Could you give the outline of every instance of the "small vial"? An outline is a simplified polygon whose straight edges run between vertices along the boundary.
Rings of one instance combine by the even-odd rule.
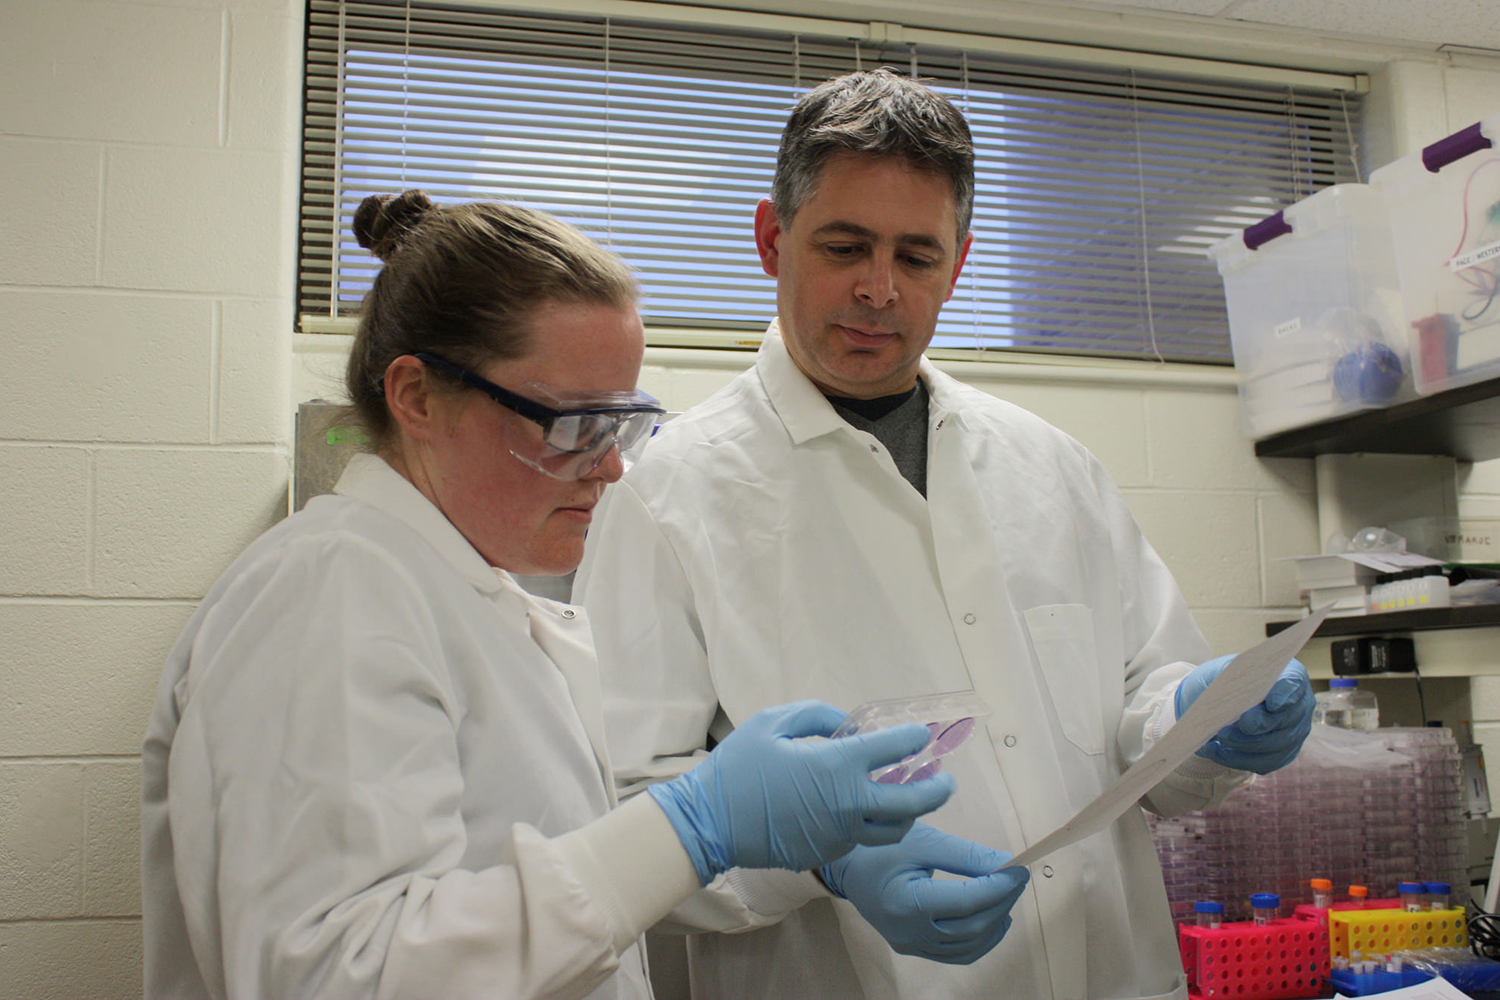
[[[1266,925],[1275,920],[1279,909],[1279,895],[1271,893],[1254,893],[1250,898],[1252,908],[1253,922],[1257,925]]]
[[[1450,905],[1451,886],[1444,882],[1428,882],[1424,884],[1429,909],[1435,911],[1448,909]]]
[[[1310,885],[1313,891],[1313,904],[1314,908],[1326,909],[1332,906],[1332,882],[1327,879],[1310,879]]]
[[[1356,908],[1362,909],[1366,905],[1368,894],[1368,887],[1361,885],[1350,885],[1349,890],[1349,894],[1352,902]]]
[[[1394,973],[1398,973],[1402,971],[1402,960],[1394,954],[1386,955],[1385,971]]]
[[[1350,962],[1349,958],[1340,956],[1333,956],[1330,960],[1331,968],[1337,970],[1348,970],[1350,966]]]
[[[1420,882],[1401,882],[1398,886],[1398,893],[1403,911],[1409,912],[1420,912],[1427,908],[1424,904],[1425,884]]]
[[[1207,927],[1213,929],[1219,929],[1222,923],[1222,919],[1225,908],[1222,903],[1214,901],[1197,901],[1195,905],[1196,925],[1200,927]]]

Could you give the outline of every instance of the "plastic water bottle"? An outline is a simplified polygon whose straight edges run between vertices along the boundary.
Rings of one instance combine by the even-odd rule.
[[[1335,727],[1361,731],[1372,731],[1379,726],[1379,712],[1376,698],[1372,691],[1358,689],[1357,679],[1344,677],[1331,679],[1329,691],[1315,694],[1314,722]]]

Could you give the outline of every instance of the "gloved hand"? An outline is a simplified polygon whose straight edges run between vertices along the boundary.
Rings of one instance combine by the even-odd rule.
[[[946,774],[908,784],[878,784],[869,779],[869,772],[918,752],[931,737],[926,725],[911,723],[833,740],[803,742],[799,737],[832,735],[846,714],[824,703],[810,700],[763,710],[738,727],[692,771],[648,789],[666,814],[693,861],[703,885],[731,867],[775,867],[803,871],[844,854],[859,844],[891,844],[900,840],[918,816],[939,807],[953,792],[954,780]]]
[[[878,847],[859,847],[818,870],[823,882],[833,892],[848,899],[897,952],[951,964],[969,964],[986,954],[1000,941],[1011,925],[1010,912],[1030,878],[1024,867],[995,872],[1011,855],[964,840],[918,822],[899,843]],[[966,880],[932,879],[934,868],[972,878]]]
[[[1263,701],[1242,714],[1236,722],[1222,728],[1217,735],[1197,751],[1198,755],[1231,768],[1267,774],[1289,764],[1297,755],[1311,728],[1315,701],[1305,667],[1294,658],[1283,670]],[[1234,657],[1223,656],[1199,665],[1180,684],[1175,695],[1176,716],[1180,718]]]

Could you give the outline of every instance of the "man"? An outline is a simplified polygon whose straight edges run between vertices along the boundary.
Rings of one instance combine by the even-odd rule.
[[[816,696],[847,708],[871,700],[972,688],[993,710],[967,746],[945,760],[960,789],[932,821],[945,832],[1015,853],[1056,828],[1107,787],[1183,713],[1228,659],[1212,660],[1175,584],[1099,463],[1076,442],[1032,415],[946,377],[922,358],[969,250],[974,154],[961,114],[934,91],[884,70],[838,78],[815,89],[794,109],[783,138],[772,197],[756,211],[755,238],[765,271],[777,280],[778,310],[753,369],[666,428],[599,510],[574,594],[589,608],[604,675],[612,752],[624,785],[672,776],[760,706]],[[1134,809],[1106,831],[1047,857],[1013,911],[1009,935],[988,954],[945,958],[890,934],[888,881],[936,862],[909,836],[904,854],[859,852],[796,885],[730,879],[676,915],[689,926],[721,930],[785,919],[743,934],[700,934],[691,943],[694,994],[706,997],[1052,997],[1057,999],[1186,996],[1159,868],[1142,813]],[[1249,776],[1289,762],[1310,726],[1312,699],[1304,670],[1294,663],[1267,697],[1143,800],[1163,814],[1213,805]]]

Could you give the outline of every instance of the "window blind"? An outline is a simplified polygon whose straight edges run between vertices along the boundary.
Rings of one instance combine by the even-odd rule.
[[[1333,91],[1044,62],[924,45],[867,43],[740,28],[731,31],[598,16],[544,16],[484,7],[397,0],[309,0],[299,268],[300,311],[311,316],[354,316],[379,263],[352,240],[351,215],[365,195],[421,187],[437,200],[503,199],[554,213],[614,249],[638,272],[648,327],[723,331],[727,341],[761,329],[774,312],[774,284],[760,269],[750,230],[755,204],[769,192],[779,134],[791,107],[809,87],[839,73],[884,65],[919,76],[961,106],[977,143],[974,247],[955,295],[942,314],[934,345],[1228,363],[1229,347],[1222,285],[1205,247],[1324,186],[1357,179],[1351,139],[1359,129],[1359,96]]]

